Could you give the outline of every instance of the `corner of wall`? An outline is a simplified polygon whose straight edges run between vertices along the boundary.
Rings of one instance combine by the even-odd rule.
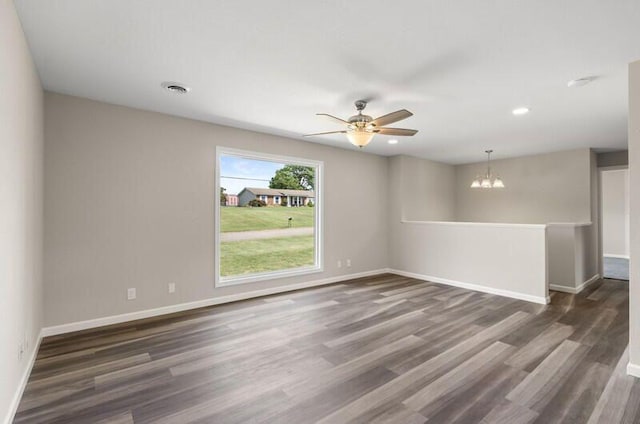
[[[630,194],[630,247],[629,316],[629,346],[630,364],[640,364],[640,309],[635,305],[640,305],[640,196],[637,189],[631,189]],[[629,85],[628,144],[629,182],[630,188],[640,186],[640,60],[629,64]]]
[[[43,278],[42,268],[43,246],[43,191],[44,111],[42,86],[24,35],[13,1],[1,1],[0,6],[0,73],[3,77],[0,81],[2,121],[0,128],[0,156],[3,167],[3,177],[0,183],[0,190],[3,194],[0,204],[0,266],[4,271],[0,275],[0,308],[3,318],[0,328],[0,373],[2,380],[0,387],[0,419],[3,423],[12,421],[36,355],[42,326]]]

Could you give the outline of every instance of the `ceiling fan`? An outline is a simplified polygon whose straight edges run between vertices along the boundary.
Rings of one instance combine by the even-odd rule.
[[[402,109],[382,116],[375,119],[362,113],[367,105],[367,100],[359,100],[354,103],[358,113],[346,120],[324,113],[318,113],[317,115],[325,117],[333,121],[348,126],[345,130],[308,134],[304,137],[344,133],[352,144],[361,148],[367,145],[371,140],[375,134],[379,134],[401,136],[414,136],[418,131],[413,129],[393,128],[387,128],[383,126],[411,117],[413,114],[406,109]]]

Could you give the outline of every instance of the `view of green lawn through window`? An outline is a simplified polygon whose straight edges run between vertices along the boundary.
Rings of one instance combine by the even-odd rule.
[[[317,210],[315,193],[316,167],[277,162],[224,154],[219,159],[220,174],[219,271],[222,278],[316,266],[315,214]]]

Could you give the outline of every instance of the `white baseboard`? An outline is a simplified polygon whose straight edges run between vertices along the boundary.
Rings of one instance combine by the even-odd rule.
[[[41,331],[34,345],[34,347],[28,361],[27,365],[24,370],[18,386],[13,397],[6,416],[3,422],[5,424],[11,424],[13,421],[23,394],[35,362],[41,341],[43,337],[42,331]]]
[[[598,281],[601,277],[598,273],[593,276],[585,281],[577,287],[577,293],[581,292],[583,290],[592,284]]]
[[[280,293],[318,286],[331,284],[354,279],[377,275],[389,272],[389,269],[380,269],[376,270],[333,277],[283,286],[223,296],[191,302],[172,305],[117,315],[47,327],[43,328],[42,333],[43,337],[51,336],[116,324],[173,313],[220,304],[227,303]]]
[[[608,258],[627,259],[627,260],[631,258],[630,257],[629,255],[625,255],[611,254],[604,253],[603,256],[603,257]]]
[[[573,287],[566,286],[553,284],[550,284],[549,287],[550,290],[567,293],[573,294],[577,294],[577,289]]]
[[[549,286],[550,289],[556,291],[574,294],[578,294],[590,285],[598,281],[602,277],[598,274],[596,274],[575,288],[567,286],[551,284]]]
[[[627,374],[634,377],[639,378],[640,378],[640,365],[636,365],[629,362],[627,366]]]
[[[506,290],[493,288],[472,283],[469,283],[446,279],[438,277],[430,276],[392,269],[388,272],[395,274],[411,278],[458,287],[471,290],[492,294],[540,304],[548,304],[550,300],[549,296],[535,296],[517,292]]]

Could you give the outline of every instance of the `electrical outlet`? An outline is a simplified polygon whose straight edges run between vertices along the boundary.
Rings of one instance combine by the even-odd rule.
[[[337,266],[338,268],[342,268],[342,261],[340,260],[337,261]]]
[[[132,300],[136,299],[136,288],[128,288],[127,293],[127,300]]]
[[[347,259],[346,261],[346,265],[347,267],[351,267],[351,259]]]
[[[175,283],[169,283],[168,286],[168,292],[171,293],[175,293],[176,287]]]

